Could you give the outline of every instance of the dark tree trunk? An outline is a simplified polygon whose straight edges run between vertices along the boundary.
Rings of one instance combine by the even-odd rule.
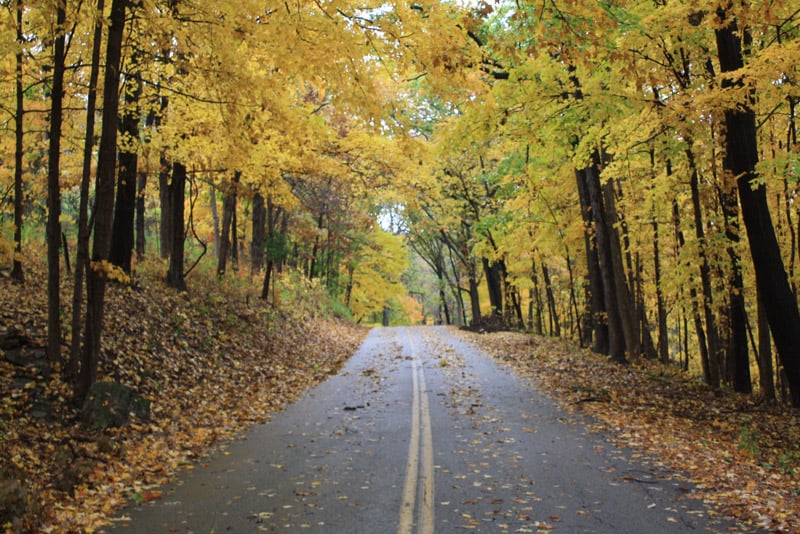
[[[610,181],[603,185],[604,208],[610,247],[611,265],[619,316],[625,345],[625,351],[629,356],[636,357],[641,356],[642,348],[640,340],[639,324],[636,317],[635,306],[631,290],[628,285],[628,279],[623,261],[623,249],[619,233],[616,229],[619,219],[616,208],[615,199],[614,182]]]
[[[252,211],[252,226],[251,249],[251,275],[261,272],[264,260],[264,247],[266,235],[265,233],[266,227],[266,211],[264,198],[260,193],[256,193],[253,198]]]
[[[543,309],[544,305],[542,300],[536,264],[535,260],[532,260],[531,269],[531,278],[533,285],[531,289],[531,306],[535,305],[535,310],[531,309],[528,315],[533,315],[533,319],[532,324],[534,333],[541,335],[543,334]]]
[[[482,315],[480,305],[479,287],[477,275],[477,269],[473,260],[468,260],[469,264],[468,271],[468,281],[470,300],[471,320],[473,325],[479,324],[482,320]]]
[[[625,350],[625,339],[617,300],[610,234],[610,228],[607,221],[603,200],[602,188],[600,184],[598,163],[600,154],[593,154],[594,161],[592,165],[582,170],[585,174],[587,189],[591,204],[593,229],[597,248],[603,291],[603,297],[609,336],[609,355],[613,360],[621,363],[626,361]]]
[[[795,407],[800,406],[800,313],[789,284],[767,202],[765,184],[755,182],[756,176],[755,169],[758,159],[755,114],[749,101],[745,105],[725,110],[725,169],[736,177],[743,219],[747,231],[758,287],[761,292],[774,341],[787,377],[792,403]],[[720,7],[718,14],[726,26],[715,30],[721,69],[723,73],[737,70],[743,67],[742,43],[735,20],[727,20],[727,13]],[[741,85],[741,81],[724,78],[723,88]]]
[[[554,294],[548,269],[545,263],[543,261],[541,265],[543,278],[545,286],[545,294],[547,300],[549,320],[549,333],[551,336],[560,337],[561,333],[560,322]]]
[[[187,287],[185,282],[184,265],[185,231],[184,227],[185,193],[187,174],[185,164],[178,162],[173,162],[172,166],[173,172],[171,181],[168,188],[169,195],[170,217],[171,226],[170,233],[170,241],[172,245],[168,270],[166,278],[167,285],[181,291],[186,291]]]
[[[723,209],[725,228],[725,234],[728,241],[727,252],[730,264],[730,272],[728,280],[728,310],[729,322],[728,345],[726,351],[726,359],[728,375],[728,379],[733,386],[734,391],[741,393],[752,393],[752,387],[747,338],[747,317],[745,303],[741,262],[739,252],[740,234],[738,204],[735,184],[731,184],[729,180],[725,180],[720,191],[720,203]]]
[[[698,341],[698,345],[701,356],[701,362],[707,362],[709,358],[708,351],[708,345],[704,327],[698,304],[697,291],[694,283],[690,283],[689,288],[691,307],[692,305],[692,316]],[[680,214],[678,205],[676,200],[673,200],[673,222],[679,249],[682,249],[685,245],[685,238],[680,226]],[[684,339],[684,346],[687,352],[685,369],[688,369],[688,342]]]
[[[89,259],[89,243],[90,231],[88,217],[88,211],[91,170],[94,148],[95,117],[103,27],[102,17],[98,17],[95,23],[93,39],[92,60],[87,98],[86,125],[83,152],[82,173],[81,177],[78,222],[78,237],[76,251],[75,274],[72,301],[72,316],[70,358],[66,370],[66,375],[74,381],[77,377],[81,358],[81,316],[82,312],[84,280]],[[97,13],[103,13],[104,7],[104,0],[97,0]]]
[[[135,212],[135,227],[136,233],[135,250],[138,259],[144,258],[146,251],[146,209],[145,196],[147,184],[147,173],[139,170],[137,178]]]
[[[764,306],[759,291],[758,294],[758,309],[757,313],[758,327],[758,354],[759,384],[761,395],[763,400],[770,403],[776,401],[776,396],[773,364],[772,360],[771,337],[768,320],[766,315]]]
[[[159,159],[159,170],[158,174],[159,190],[160,218],[159,225],[160,247],[160,255],[162,259],[169,258],[172,250],[172,214],[170,208],[171,205],[169,187],[170,177],[173,172],[171,161],[162,149]],[[160,110],[159,117],[163,117],[167,110],[169,103],[168,97],[164,96],[159,96]],[[157,127],[160,126],[161,119],[157,117]],[[169,53],[163,52],[164,57],[169,57]]]
[[[444,312],[444,324],[449,325],[451,324],[451,319],[449,307],[447,301],[445,289],[447,283],[444,276],[444,270],[443,266],[439,266],[436,270],[436,275],[438,280],[439,292],[439,296],[441,305]]]
[[[492,311],[492,315],[497,317],[502,318],[503,308],[503,299],[501,270],[500,262],[496,261],[490,262],[487,258],[483,258],[482,260]]]
[[[134,245],[134,226],[136,202],[136,191],[138,168],[138,155],[137,150],[139,135],[139,122],[140,118],[139,101],[142,89],[142,79],[140,73],[136,73],[125,83],[134,83],[133,89],[128,89],[125,94],[125,107],[121,123],[121,143],[123,147],[119,154],[119,164],[117,184],[117,192],[113,223],[111,249],[109,261],[127,273],[131,273],[132,256]],[[133,69],[138,69],[135,57],[133,63]]]
[[[16,100],[15,123],[15,156],[14,179],[14,256],[12,262],[11,278],[18,282],[24,282],[24,271],[22,261],[22,236],[24,207],[23,176],[24,154],[23,150],[24,134],[24,91],[22,82],[24,57],[23,50],[23,44],[25,40],[23,32],[23,22],[24,0],[17,0],[16,7],[16,38],[18,49],[15,58],[15,96]]]
[[[232,183],[225,193],[223,200],[223,208],[220,245],[220,250],[217,271],[217,276],[222,276],[226,273],[228,259],[231,249],[231,228],[236,206],[237,189],[240,177],[240,171],[235,171]],[[234,226],[233,233],[236,231]]]
[[[701,362],[706,383],[717,389],[720,384],[719,364],[720,360],[719,333],[717,324],[713,309],[713,293],[711,279],[711,271],[708,259],[707,248],[699,189],[699,176],[693,152],[690,147],[685,153],[690,166],[690,185],[693,209],[695,232],[699,245],[700,272],[703,298],[703,306],[706,323],[705,331],[707,346],[707,351],[704,356],[701,350]]]
[[[49,141],[47,195],[48,216],[47,221],[48,298],[48,332],[47,351],[48,361],[52,364],[61,360],[60,277],[60,261],[59,252],[61,237],[60,215],[61,211],[60,180],[59,182],[63,110],[65,58],[65,25],[66,11],[65,0],[59,0],[56,5],[56,19],[54,49],[54,63],[52,84]]]
[[[119,89],[121,53],[125,21],[125,12],[128,4],[128,0],[113,0],[111,7],[103,91],[103,116],[95,191],[96,205],[94,219],[95,223],[92,262],[97,268],[87,269],[87,310],[84,347],[79,378],[76,389],[76,399],[82,403],[96,379],[103,325],[106,273],[102,262],[108,260],[110,248],[112,217],[115,184],[114,179],[117,144],[117,129],[119,102]]]
[[[658,340],[657,345],[658,359],[663,363],[668,363],[670,359],[668,335],[667,314],[663,294],[660,255],[659,224],[654,216],[652,223],[653,231],[653,247],[654,275],[655,279],[658,328]]]
[[[212,216],[212,220],[214,241],[214,256],[219,262],[220,254],[220,244],[221,238],[220,221],[218,209],[217,192],[214,186],[210,184],[209,189],[209,194],[210,208]]]
[[[588,282],[586,292],[586,316],[583,337],[586,344],[591,344],[594,352],[602,354],[609,354],[609,336],[604,299],[604,290],[593,220],[592,207],[586,170],[576,170],[575,172],[579,195],[579,199],[584,227],[584,239],[586,254]]]

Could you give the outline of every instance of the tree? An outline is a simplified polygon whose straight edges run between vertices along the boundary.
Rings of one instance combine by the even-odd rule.
[[[61,210],[61,199],[59,174],[61,169],[60,165],[63,112],[65,57],[65,44],[66,0],[57,0],[54,29],[53,68],[53,76],[51,86],[51,106],[48,159],[48,186],[47,205],[48,209],[47,230],[48,285],[48,336],[47,355],[51,365],[59,362],[61,358],[60,260],[61,226],[60,222]]]
[[[16,102],[14,118],[15,126],[14,184],[14,256],[11,277],[19,282],[24,282],[24,271],[22,261],[22,238],[24,203],[23,182],[24,148],[24,98],[23,81],[24,47],[23,20],[24,0],[17,0],[15,8],[16,32],[16,40],[19,48],[15,55],[15,92]]]
[[[89,193],[94,147],[96,105],[102,43],[104,0],[97,0],[91,55],[92,60],[86,102],[86,129],[83,148],[83,157],[79,197],[78,234],[72,302],[71,341],[69,362],[66,369],[67,376],[74,380],[78,375],[81,358],[81,318],[84,283],[87,273],[89,258],[89,246],[90,232],[88,216]]]
[[[112,0],[110,13],[103,88],[103,114],[95,189],[94,236],[91,260],[87,274],[87,307],[84,345],[76,391],[76,398],[80,403],[85,399],[91,386],[96,380],[102,337],[106,282],[111,272],[108,261],[111,243],[112,221],[116,165],[120,70],[122,46],[128,0]]]
[[[788,380],[793,406],[800,406],[800,315],[795,297],[789,284],[767,202],[766,187],[757,181],[756,168],[758,157],[755,115],[751,93],[747,93],[745,101],[725,109],[725,169],[736,179],[743,219],[748,236],[757,282],[776,346]],[[729,3],[718,8],[716,14],[720,21],[721,27],[715,30],[720,66],[723,73],[734,73],[744,66],[741,34]],[[742,85],[742,79],[730,74],[723,79],[723,88],[733,89]]]

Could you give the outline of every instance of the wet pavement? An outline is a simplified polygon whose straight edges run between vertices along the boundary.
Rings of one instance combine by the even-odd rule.
[[[694,488],[681,478],[585,429],[585,420],[561,410],[553,401],[444,327],[375,328],[341,371],[293,404],[184,475],[165,490],[161,500],[127,508],[107,532],[236,532],[433,533],[466,532],[655,533],[743,531],[691,497]]]

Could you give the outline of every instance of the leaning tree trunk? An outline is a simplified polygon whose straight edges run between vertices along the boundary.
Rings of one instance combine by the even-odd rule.
[[[63,110],[65,58],[65,27],[66,11],[65,0],[57,1],[54,52],[54,63],[52,84],[47,187],[48,193],[47,198],[48,214],[46,231],[47,237],[48,283],[48,315],[47,358],[52,365],[61,359],[60,278],[60,264],[59,251],[61,239],[61,228],[60,221],[61,207],[60,186],[59,181]]]
[[[755,115],[751,99],[740,105],[725,110],[725,169],[737,180],[742,216],[748,236],[758,287],[761,292],[765,309],[778,353],[785,371],[793,406],[800,406],[800,313],[789,283],[768,206],[765,184],[756,182],[756,166],[758,159]],[[715,30],[720,64],[722,72],[736,71],[744,66],[741,38],[735,20],[727,20],[727,12],[719,7],[717,14],[726,25]],[[741,79],[724,78],[722,84],[724,88],[743,85]]]
[[[106,275],[105,263],[108,259],[110,248],[112,216],[115,184],[114,179],[117,144],[117,131],[119,100],[119,88],[122,41],[124,32],[125,16],[128,0],[112,0],[107,46],[103,96],[103,115],[95,191],[94,238],[91,265],[87,272],[87,309],[84,347],[78,382],[76,386],[76,400],[82,402],[86,397],[91,386],[96,380],[103,324]]]

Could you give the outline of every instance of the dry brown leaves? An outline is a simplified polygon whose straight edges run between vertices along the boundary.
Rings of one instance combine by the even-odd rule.
[[[621,366],[563,340],[506,332],[487,334],[459,332],[495,358],[549,392],[569,410],[581,410],[598,420],[597,429],[610,433],[617,442],[654,458],[673,470],[685,473],[699,488],[698,495],[721,511],[751,525],[777,532],[800,532],[800,426],[796,412],[784,408],[760,406],[753,398],[727,393],[714,392],[680,371],[654,362],[640,361],[628,366]]]
[[[151,500],[161,498],[157,487],[172,478],[178,469],[191,468],[195,459],[209,453],[216,443],[241,433],[337,370],[360,344],[367,330],[336,321],[313,316],[312,306],[298,307],[294,313],[278,312],[234,284],[192,279],[192,292],[182,295],[168,289],[155,277],[139,279],[135,287],[111,285],[108,292],[101,376],[134,387],[152,402],[151,420],[114,430],[90,431],[79,423],[76,411],[69,405],[70,389],[56,377],[34,376],[24,387],[19,379],[20,368],[0,359],[0,449],[4,451],[6,468],[12,469],[23,482],[29,503],[29,512],[20,522],[1,525],[5,531],[90,532],[105,524],[120,505],[129,500]],[[0,326],[15,327],[39,343],[44,341],[46,315],[44,274],[28,271],[26,286],[15,285],[5,276],[0,276]],[[70,280],[65,281],[62,302],[68,302]],[[34,415],[36,405],[45,404],[47,415]]]

